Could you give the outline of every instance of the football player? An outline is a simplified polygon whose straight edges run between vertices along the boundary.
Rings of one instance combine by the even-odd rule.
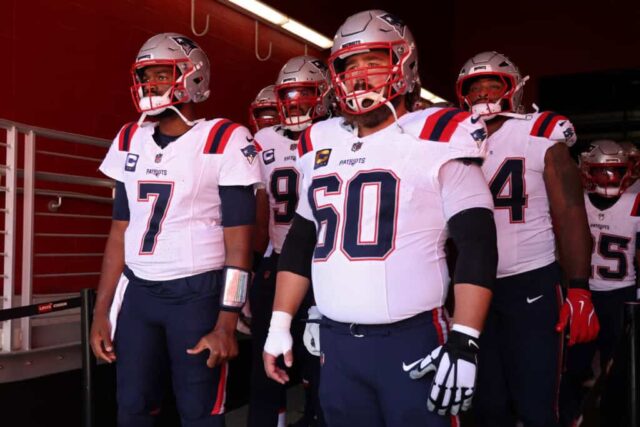
[[[280,256],[273,314],[263,356],[267,375],[282,384],[290,380],[287,372],[276,365],[276,358],[283,354],[286,366],[292,363],[290,324],[312,280],[317,306],[323,317],[320,321],[321,378],[320,401],[328,426],[449,426],[451,415],[470,407],[474,387],[479,334],[489,304],[497,259],[491,196],[478,165],[482,160],[486,129],[482,121],[472,121],[471,114],[455,109],[428,109],[409,113],[419,92],[417,47],[409,29],[398,17],[381,10],[369,10],[350,16],[337,31],[329,61],[330,74],[343,116],[323,121],[304,130],[298,143],[300,182],[299,204]],[[448,235],[457,243],[461,255],[456,270],[455,292],[458,302],[450,331],[442,308],[450,282],[443,248]]]
[[[262,363],[262,353],[270,322],[275,292],[276,269],[282,246],[295,214],[301,177],[296,164],[298,153],[298,136],[312,124],[330,116],[334,97],[331,88],[327,66],[319,59],[309,56],[299,56],[290,59],[282,68],[276,80],[275,88],[277,107],[282,125],[262,129],[254,136],[261,149],[259,160],[268,201],[267,205],[258,204],[258,228],[263,224],[268,224],[268,233],[258,231],[254,250],[258,253],[263,253],[269,238],[273,247],[272,255],[262,262],[251,289],[253,363],[249,412],[249,426],[274,427],[278,418],[283,424],[286,392],[285,386],[267,378]],[[319,358],[307,355],[303,349],[301,353],[303,380],[306,386],[305,415],[299,426],[323,424],[317,397]],[[312,297],[310,292],[297,317],[305,318],[312,302]],[[302,322],[294,322],[296,342],[301,342]],[[258,201],[263,199],[258,192]],[[260,218],[266,216],[267,222]]]
[[[497,52],[481,52],[464,63],[457,80],[456,90],[461,107],[470,111],[486,123],[488,131],[487,156],[482,168],[494,199],[499,255],[497,276],[491,308],[481,340],[478,392],[474,404],[477,426],[514,425],[516,418],[528,426],[557,426],[557,397],[563,338],[560,332],[570,323],[569,345],[595,339],[598,331],[597,318],[594,314],[588,283],[591,242],[578,170],[567,149],[576,139],[572,124],[566,117],[550,112],[524,114],[521,103],[524,85],[527,80],[509,58]],[[556,241],[561,266],[568,283],[567,297],[563,305],[560,289],[561,275],[556,258]]]
[[[260,90],[253,102],[250,104],[249,115],[250,124],[254,133],[255,133],[264,128],[274,126],[280,123],[280,117],[278,111],[274,85],[269,85]]]
[[[623,322],[624,302],[636,301],[636,270],[634,266],[639,256],[637,234],[640,230],[639,194],[626,191],[634,181],[633,177],[635,162],[623,145],[611,140],[599,140],[592,142],[588,150],[580,155],[580,164],[585,192],[585,203],[594,245],[591,261],[591,275],[589,281],[593,302],[601,327],[597,341],[575,346],[569,349],[567,367],[562,381],[561,410],[564,425],[570,425],[581,417],[581,408],[585,389],[582,384],[592,376],[591,365],[597,349],[600,354],[600,373],[607,376],[616,345],[623,333]],[[608,387],[608,400],[624,401],[624,384],[619,387]],[[609,413],[601,418],[608,421],[602,425],[621,425],[612,418],[616,415]]]
[[[171,380],[183,426],[223,426],[227,360],[236,356],[238,349],[234,334],[239,310],[245,301],[251,254],[251,232],[256,218],[253,185],[260,181],[256,147],[247,129],[226,119],[198,120],[195,105],[209,98],[210,65],[206,53],[190,38],[174,33],[163,33],[152,37],[142,46],[132,67],[133,85],[131,89],[136,107],[142,114],[139,121],[125,125],[116,136],[100,168],[103,173],[116,181],[112,226],[107,240],[91,332],[91,345],[97,357],[110,363],[117,362],[118,426],[152,426],[159,411],[166,383]],[[154,122],[143,121],[153,116]]]

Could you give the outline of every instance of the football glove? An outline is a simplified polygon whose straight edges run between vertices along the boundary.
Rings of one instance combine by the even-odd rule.
[[[320,356],[321,353],[320,348],[320,326],[318,321],[323,317],[315,305],[308,308],[308,317],[303,336],[303,341],[306,348],[313,356]]]
[[[589,342],[596,339],[600,328],[598,319],[591,300],[591,291],[580,288],[569,288],[566,299],[560,311],[559,321],[556,326],[556,331],[561,332],[569,322],[569,346],[579,343]]]
[[[452,329],[445,344],[437,348],[424,358],[419,365],[409,371],[409,376],[413,379],[418,379],[430,372],[435,372],[427,402],[427,406],[429,410],[443,416],[448,414],[455,415],[470,408],[475,387],[477,363],[477,355],[479,348],[478,339],[470,335]]]

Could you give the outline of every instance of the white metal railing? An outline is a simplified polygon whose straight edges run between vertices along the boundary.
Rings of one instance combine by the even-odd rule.
[[[4,214],[4,229],[0,234],[4,240],[4,258],[2,309],[11,308],[15,305],[25,306],[33,303],[33,278],[58,277],[96,276],[100,273],[94,271],[80,272],[67,272],[59,274],[43,273],[34,274],[33,263],[34,257],[76,256],[95,257],[102,255],[97,253],[71,254],[58,254],[51,251],[40,253],[34,252],[34,236],[53,236],[61,238],[76,238],[80,237],[105,238],[107,234],[97,233],[86,234],[59,232],[34,234],[35,216],[109,219],[104,215],[92,215],[85,213],[56,213],[63,199],[73,199],[96,203],[112,203],[112,198],[89,193],[85,191],[64,191],[36,188],[36,182],[42,181],[81,185],[98,188],[113,187],[113,181],[94,177],[36,170],[35,154],[62,158],[71,161],[99,163],[102,159],[98,158],[48,150],[37,150],[37,138],[41,137],[59,141],[108,148],[111,142],[105,139],[42,128],[0,119],[0,129],[6,130],[6,141],[0,142],[0,146],[6,147],[6,158],[4,164],[0,165],[0,173],[5,179],[5,184],[0,190],[5,192],[5,205],[0,208],[0,214]],[[13,322],[20,322],[18,338],[14,336],[16,329],[11,320],[3,322],[0,334],[0,354],[15,351],[31,351],[31,320],[29,316]],[[23,196],[22,229],[22,261],[20,266],[16,266],[17,220],[17,196],[20,192]],[[49,212],[35,212],[35,196],[50,196],[58,199],[49,202]],[[19,303],[16,299],[16,268],[21,268],[21,292]],[[18,170],[19,146],[22,145],[24,162],[22,170]],[[23,185],[18,189],[18,182],[21,177]],[[19,143],[23,134],[23,144]]]

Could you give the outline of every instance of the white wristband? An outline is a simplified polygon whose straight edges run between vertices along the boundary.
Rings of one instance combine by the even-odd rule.
[[[289,331],[291,326],[292,320],[292,315],[286,312],[282,311],[273,311],[269,331],[283,331],[281,330]]]
[[[478,339],[480,335],[480,331],[468,326],[457,324],[453,324],[451,330],[463,333],[473,337],[474,338]]]

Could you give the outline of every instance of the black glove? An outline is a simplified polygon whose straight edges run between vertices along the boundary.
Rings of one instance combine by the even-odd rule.
[[[455,415],[470,408],[475,387],[477,364],[477,353],[479,349],[478,339],[470,335],[458,331],[452,330],[446,343],[434,350],[422,360],[420,364],[408,372],[412,379],[418,379],[430,372],[435,372],[427,403],[428,409],[441,415]]]

